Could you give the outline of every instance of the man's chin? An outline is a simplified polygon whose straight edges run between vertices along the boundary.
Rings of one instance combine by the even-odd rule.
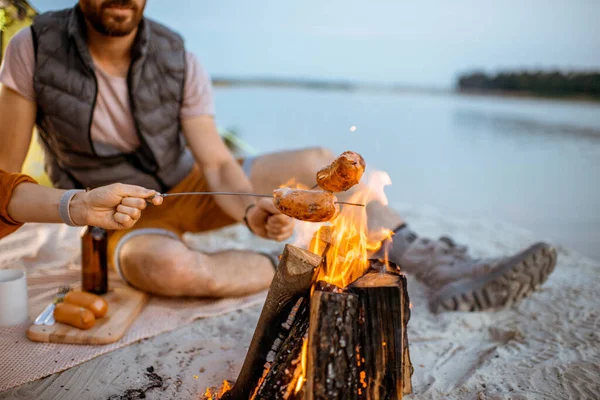
[[[136,27],[131,18],[123,19],[111,18],[103,22],[103,32],[100,32],[107,36],[116,37],[125,36],[131,33]]]
[[[126,36],[136,30],[143,17],[143,9],[139,9],[134,6],[128,6],[121,7],[113,5],[96,9],[87,2],[83,2],[82,9],[85,17],[95,31],[105,36],[112,37],[117,37]]]

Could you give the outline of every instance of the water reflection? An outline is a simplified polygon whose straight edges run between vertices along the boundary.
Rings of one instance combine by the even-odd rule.
[[[592,127],[584,127],[572,125],[564,125],[546,122],[538,120],[522,118],[518,118],[510,115],[500,114],[494,114],[471,110],[458,110],[453,113],[454,123],[472,128],[486,128],[481,131],[489,133],[515,136],[519,138],[526,138],[529,136],[543,136],[543,139],[549,139],[553,137],[558,137],[571,141],[575,139],[588,140],[596,142],[600,140],[600,129]]]

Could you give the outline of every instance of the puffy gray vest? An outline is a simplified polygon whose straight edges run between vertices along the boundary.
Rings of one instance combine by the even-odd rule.
[[[190,171],[194,162],[182,134],[180,114],[185,76],[185,51],[182,38],[162,25],[147,19],[142,20],[132,51],[132,61],[128,76],[128,86],[132,113],[141,145],[134,153],[124,154],[109,145],[92,142],[90,131],[97,93],[97,84],[94,65],[86,44],[85,20],[78,6],[71,9],[45,13],[36,18],[31,28],[33,37],[36,59],[33,83],[38,107],[36,122],[46,156],[46,170],[55,186],[63,188],[75,188],[96,187],[116,182],[134,184],[164,192],[182,180]]]

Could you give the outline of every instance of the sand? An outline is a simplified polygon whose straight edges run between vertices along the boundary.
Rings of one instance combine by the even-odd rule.
[[[409,291],[414,308],[409,327],[412,361],[415,367],[413,379],[414,393],[409,399],[600,399],[600,264],[557,245],[559,253],[557,268],[540,290],[509,309],[495,312],[431,314],[427,309],[424,287],[409,278]],[[114,399],[137,398],[143,393],[147,399],[194,399],[208,386],[216,385],[224,379],[235,380],[261,310],[259,306],[217,317],[197,321],[181,329],[155,337],[113,352],[63,372],[0,394],[0,399]],[[535,238],[525,230],[497,222],[448,217],[433,209],[394,204],[420,235],[433,237],[449,233],[456,241],[468,245],[474,255],[491,256],[512,253],[542,238]],[[248,244],[248,238],[243,229],[233,228],[223,232],[218,236],[190,236],[188,242],[198,248],[212,249],[238,243],[238,248]],[[268,243],[256,240],[255,245],[270,247]]]

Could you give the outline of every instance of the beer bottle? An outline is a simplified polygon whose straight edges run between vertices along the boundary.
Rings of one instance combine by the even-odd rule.
[[[82,243],[82,290],[96,294],[105,294],[108,290],[107,242],[107,233],[104,229],[97,227],[87,226],[81,237]]]

